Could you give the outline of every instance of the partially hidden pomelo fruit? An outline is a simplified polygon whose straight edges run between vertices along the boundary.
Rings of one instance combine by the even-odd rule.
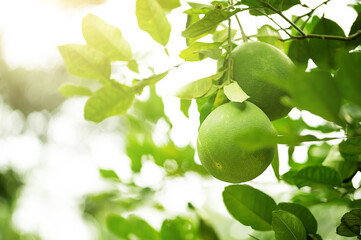
[[[271,121],[283,117],[288,114],[291,108],[283,105],[280,100],[283,96],[287,96],[286,92],[278,87],[270,83],[269,79],[288,79],[294,67],[294,65],[290,58],[274,46],[260,42],[247,42],[238,46],[232,51],[233,67],[233,78],[250,97],[248,100],[249,101],[255,104],[264,111]]]
[[[263,139],[268,138],[274,138],[276,134],[271,122],[262,110],[252,103],[247,101],[242,103],[230,102],[222,105],[218,107],[209,114],[200,127],[198,135],[197,148],[199,158],[202,164],[211,175],[220,180],[233,183],[236,183],[248,181],[258,176],[268,167],[272,160],[275,153],[276,145],[258,148],[252,151],[241,146],[240,141],[246,141],[251,136],[262,136]]]

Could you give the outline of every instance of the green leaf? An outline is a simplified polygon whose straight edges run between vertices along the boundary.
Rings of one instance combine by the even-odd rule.
[[[129,61],[128,62],[127,67],[132,71],[136,73],[139,73],[138,63],[133,59]]]
[[[125,85],[122,85],[114,81],[113,81],[95,92],[88,100],[85,105],[84,111],[84,115],[85,119],[98,123],[104,120],[105,118],[122,114],[124,114],[132,104],[134,98],[134,94],[133,89]]]
[[[307,238],[306,231],[300,219],[298,218],[294,215],[286,211],[280,210],[273,212],[272,224],[275,235],[276,240],[306,240]]]
[[[214,9],[214,6],[212,5],[203,4],[194,2],[187,2],[187,3],[191,8],[196,9],[201,9],[205,8]]]
[[[336,232],[339,235],[349,237],[357,236],[360,237],[361,216],[361,209],[353,209],[349,212],[345,213],[341,219],[341,224],[337,227]]]
[[[352,126],[357,126],[361,120],[361,106],[351,103],[346,103],[342,105],[340,111],[341,118],[345,120],[346,122]]]
[[[140,171],[142,167],[142,156],[148,154],[152,151],[148,150],[152,148],[152,147],[145,143],[140,143],[138,139],[132,135],[128,135],[126,141],[126,152],[127,156],[131,159],[131,170],[135,173],[141,172]]]
[[[295,185],[295,179],[294,181],[296,174],[297,176],[297,171],[293,170],[291,170],[285,173],[281,176],[281,179],[287,183],[287,184],[291,185]]]
[[[166,219],[162,224],[160,234],[162,240],[192,240],[196,239],[196,233],[197,235],[196,229],[193,223],[189,219],[178,217],[174,218],[176,219]]]
[[[278,147],[276,147],[276,149],[275,154],[271,163],[272,168],[275,175],[278,180],[280,180],[279,165],[279,160]]]
[[[182,32],[182,36],[186,37],[187,38],[193,38],[208,32],[211,30],[215,29],[216,26],[220,23],[228,19],[235,14],[240,11],[239,9],[232,11],[234,12],[229,12],[225,10],[215,9],[214,9],[205,14],[205,16],[200,20],[190,25],[187,29]]]
[[[185,27],[187,28],[194,23],[200,20],[199,13],[193,13],[195,14],[188,13],[187,18],[186,25]],[[186,45],[188,46],[190,45],[198,39],[199,39],[209,34],[210,33],[205,33],[193,38],[186,38]],[[203,10],[201,9],[189,9],[192,10]],[[215,28],[210,31],[210,32],[214,32],[215,30]],[[207,9],[207,13],[209,11],[212,9]],[[205,14],[206,12],[205,12],[201,14]]]
[[[227,102],[229,102],[228,98],[227,97],[224,93],[224,92],[223,88],[219,89],[218,90],[214,100],[212,110],[213,110],[219,106]]]
[[[181,99],[189,99],[187,100],[198,98],[203,96],[204,95],[211,89],[212,85],[213,75],[208,77],[197,80],[186,85],[182,87],[176,92],[175,96]]]
[[[210,114],[213,108],[214,101],[216,97],[217,96],[213,95],[212,96],[205,98],[200,98],[196,99],[197,107],[199,114],[200,114],[199,117],[200,124],[204,121],[206,117]]]
[[[315,144],[311,145],[308,149],[307,155],[307,159],[306,164],[311,164],[316,165],[314,164],[320,165],[326,158],[331,148],[331,146],[325,142],[321,144]]]
[[[250,151],[254,151],[261,148],[275,146],[273,145],[280,144],[285,144],[291,146],[297,146],[304,142],[325,141],[333,140],[338,138],[317,138],[316,136],[308,134],[309,135],[284,135],[272,136],[261,134],[255,134],[254,132],[250,132],[241,139],[237,139],[239,146],[243,148],[247,148]]]
[[[268,3],[276,9],[280,11],[284,11],[292,7],[301,3],[300,0],[290,0],[286,1],[282,0],[269,0]]]
[[[130,239],[130,235],[135,235],[138,240],[159,240],[159,233],[151,226],[144,220],[134,215],[131,215],[126,219],[118,215],[111,214],[107,217],[106,221],[107,227],[111,232],[117,236],[122,239]]]
[[[164,10],[169,11],[170,11],[181,6],[180,1],[178,0],[157,0],[159,4]]]
[[[213,38],[212,38],[214,42],[226,42],[224,41],[228,40],[228,33],[229,29],[227,28],[224,29],[219,31],[215,31],[213,34]],[[233,39],[237,32],[237,30],[233,29],[231,29],[231,39]]]
[[[220,49],[205,49],[203,50],[204,49],[197,51],[200,55],[202,55],[206,57],[209,57],[215,60],[219,59],[222,55],[222,50]]]
[[[318,234],[308,234],[307,237],[308,240],[322,240],[322,237]]]
[[[351,27],[349,34],[350,35],[354,34],[355,33],[361,29],[361,12],[358,12],[358,15]],[[353,49],[360,45],[361,43],[361,38],[359,37],[353,40],[349,41],[346,43],[348,48]]]
[[[336,83],[330,73],[323,71],[304,72],[296,71],[289,80],[288,82],[283,82],[284,86],[291,96],[292,100],[296,107],[302,110],[306,110],[325,119],[336,123],[342,126],[344,124],[339,117],[339,112],[342,98]]]
[[[357,162],[361,161],[361,136],[356,136],[358,137],[349,138],[346,140],[342,141],[339,145],[339,150],[343,158],[345,158],[346,161],[357,161]]]
[[[360,13],[361,11],[361,3],[360,2],[356,2],[352,4],[347,5],[353,8],[357,13]]]
[[[93,93],[92,92],[89,88],[83,86],[75,85],[68,83],[64,83],[66,84],[61,85],[59,89],[59,90],[65,97],[82,96],[89,96]]]
[[[212,10],[212,8],[192,8],[190,9],[189,9],[183,12],[184,13],[188,15],[188,16],[191,15],[197,15],[197,16],[201,14],[205,14]]]
[[[309,40],[310,53],[312,59],[319,68],[326,70],[337,69],[335,61],[337,55],[344,51],[345,43],[344,41],[331,40],[319,39],[314,38]],[[328,35],[345,36],[342,28],[338,24],[331,20],[325,18],[321,18],[318,22],[314,28],[312,33],[315,34]]]
[[[342,180],[347,180],[354,176],[358,170],[360,164],[356,161],[348,161],[344,158],[342,157],[340,152],[339,149],[339,145],[333,145],[328,154],[326,158],[322,164],[325,166],[331,167],[335,169],[341,174]]]
[[[257,8],[264,7],[264,3],[263,5],[262,2],[267,3],[276,9],[282,11],[284,11],[290,8],[295,5],[300,4],[300,0],[290,0],[286,1],[282,0],[269,0],[265,1],[251,0],[241,0],[240,3],[248,6]],[[255,16],[267,14],[274,14],[276,13],[266,8],[265,9],[253,10],[251,8],[250,13],[251,15],[255,15]]]
[[[133,105],[134,107],[134,113],[141,119],[148,119],[146,120],[154,123],[158,122],[158,120],[162,118],[167,119],[164,112],[164,105],[161,97],[158,96],[155,89],[155,85],[151,85],[150,87],[149,85],[149,98],[145,101],[135,101]],[[145,127],[148,128],[148,126]]]
[[[134,215],[130,215],[127,219],[131,227],[131,232],[135,235],[136,235],[138,240],[158,240],[159,238],[159,233],[150,225],[144,220]]]
[[[262,42],[264,42],[272,45],[275,46],[280,49],[283,49],[283,42],[280,41],[282,38],[278,31],[276,29],[269,25],[266,24],[261,27],[257,29],[257,39]]]
[[[223,192],[223,200],[226,207],[229,212],[233,217],[244,225],[249,226],[256,230],[265,231],[272,230],[272,212],[276,207],[276,203],[271,197],[264,193],[250,186],[246,185],[230,185],[232,186],[227,186]]]
[[[272,121],[272,123],[278,134],[283,135],[300,135],[301,132],[305,129],[307,129],[307,125],[306,124],[301,118],[297,119],[292,119],[289,117],[284,117],[286,118],[282,118]]]
[[[153,85],[164,78],[169,72],[170,71],[165,71],[165,72],[158,74],[151,75],[150,77],[140,80],[136,80],[136,82],[133,86],[133,89],[137,90],[135,91],[139,91],[143,90],[143,88],[147,86],[151,86]]]
[[[340,68],[336,75],[335,79],[340,90],[344,98],[360,106],[361,106],[361,95],[359,90],[361,89],[361,51],[357,51],[359,52],[354,52],[341,55],[339,59],[339,64]]]
[[[109,215],[106,219],[106,225],[110,232],[114,234],[120,238],[124,239],[128,239],[129,230],[130,230],[126,219],[118,215]]]
[[[159,43],[164,46],[168,43],[171,29],[171,27],[167,19],[164,11],[157,1],[158,0],[136,0],[136,14],[138,21],[139,28],[147,32],[153,39]]]
[[[120,182],[120,179],[118,175],[114,172],[114,170],[103,169],[99,169],[100,175],[105,179],[114,180],[112,181]]]
[[[202,240],[220,240],[220,239],[217,234],[213,227],[209,224],[202,218],[200,218],[199,227],[199,236],[200,236]]]
[[[339,226],[337,227],[336,232],[337,234],[342,236],[349,237],[359,236],[360,230],[360,226],[356,225],[357,226],[348,226],[345,222],[341,222]]]
[[[322,166],[309,166],[304,168],[299,171],[298,172],[294,178],[295,184],[300,188],[304,186],[318,186],[320,185],[333,187],[334,186],[340,186],[342,182],[341,176],[339,172],[334,169],[330,167]]]
[[[181,99],[180,102],[180,109],[184,115],[188,118],[189,118],[189,116],[188,112],[192,102],[191,100],[183,99]]]
[[[289,47],[288,54],[288,55],[291,59],[296,65],[297,66],[303,70],[307,68],[309,57],[310,59],[310,53],[309,49],[308,40],[307,39],[304,39],[300,40],[292,40]]]
[[[178,56],[187,61],[198,61],[203,59],[208,56],[207,55],[207,51],[211,50],[216,52],[217,56],[220,56],[222,52],[220,48],[221,44],[219,43],[210,43],[198,42],[194,42],[186,49],[182,50]]]
[[[129,61],[132,57],[132,53],[131,48],[129,44],[123,37],[119,29],[113,25],[107,23],[98,17],[92,14],[89,14],[83,18],[82,25],[82,30],[85,41],[86,40],[87,44],[104,53],[108,56],[111,61]]]
[[[83,78],[101,80],[99,81],[105,82],[109,81],[111,72],[111,67],[109,59],[105,54],[91,47],[83,45],[77,44],[68,44],[66,45],[58,46],[58,50],[59,50],[65,62],[65,64],[68,70],[72,75]]]
[[[313,127],[308,125],[304,122],[302,118],[294,119],[292,119],[288,117],[285,117],[272,121],[272,123],[279,135],[300,135],[302,131],[307,129],[308,130],[319,131],[323,133],[329,133],[337,131],[341,130],[338,128],[333,124],[329,122],[325,123],[325,124]]]
[[[288,212],[291,213],[300,219],[307,233],[311,233],[316,234],[317,230],[317,222],[315,218],[308,208],[305,207],[301,205],[294,203],[289,203],[283,202],[278,204],[278,206],[280,209]]]
[[[315,15],[310,19],[312,20],[308,21],[304,28],[304,32],[307,34],[311,34],[313,31],[316,25],[317,25],[321,18],[319,16]]]
[[[230,101],[235,102],[239,102],[241,103],[248,99],[249,97],[241,88],[237,82],[233,82],[228,85],[224,86],[223,91],[224,89],[224,93]]]

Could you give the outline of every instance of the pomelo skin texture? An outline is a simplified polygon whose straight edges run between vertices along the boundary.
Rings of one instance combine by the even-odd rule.
[[[240,146],[240,141],[243,141],[253,134],[261,134],[265,137],[275,137],[276,133],[269,119],[262,110],[252,103],[247,101],[242,103],[231,102],[223,104],[211,112],[204,121],[200,127],[197,142],[197,150],[200,161],[207,171],[216,178],[220,180],[232,183],[238,183],[248,181],[258,176],[268,167],[272,160],[275,153],[276,145],[251,151],[244,149]]]
[[[233,78],[250,97],[248,100],[249,101],[255,104],[264,111],[271,121],[286,116],[291,109],[291,108],[284,106],[280,101],[281,97],[287,96],[287,93],[269,82],[266,78],[275,79],[288,79],[294,67],[294,65],[290,58],[274,46],[260,42],[247,42],[238,46],[232,51],[233,67]]]

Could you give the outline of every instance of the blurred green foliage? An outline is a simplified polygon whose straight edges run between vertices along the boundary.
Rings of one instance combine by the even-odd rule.
[[[25,234],[15,228],[12,221],[12,217],[16,207],[18,197],[21,193],[21,189],[24,183],[20,176],[12,169],[5,170],[1,170],[0,173],[0,240],[7,240],[9,239],[14,240],[41,240],[37,235],[27,233]]]

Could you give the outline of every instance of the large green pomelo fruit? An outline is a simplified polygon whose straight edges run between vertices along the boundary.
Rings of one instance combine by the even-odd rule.
[[[250,96],[249,101],[255,104],[264,111],[271,121],[286,116],[291,109],[280,102],[281,97],[288,96],[286,92],[278,87],[270,83],[268,79],[288,79],[294,67],[294,65],[290,58],[274,46],[260,42],[247,42],[238,46],[232,51],[233,67],[233,79],[238,82],[242,89]]]
[[[262,138],[274,138],[276,134],[271,122],[262,110],[252,103],[246,101],[242,103],[229,102],[218,107],[209,114],[200,127],[198,135],[197,146],[198,155],[201,162],[208,172],[216,178],[227,182],[236,183],[248,181],[258,176],[268,167],[272,160],[275,153],[276,145],[257,149],[252,151],[241,147],[240,141],[246,141],[251,136],[262,136]]]

